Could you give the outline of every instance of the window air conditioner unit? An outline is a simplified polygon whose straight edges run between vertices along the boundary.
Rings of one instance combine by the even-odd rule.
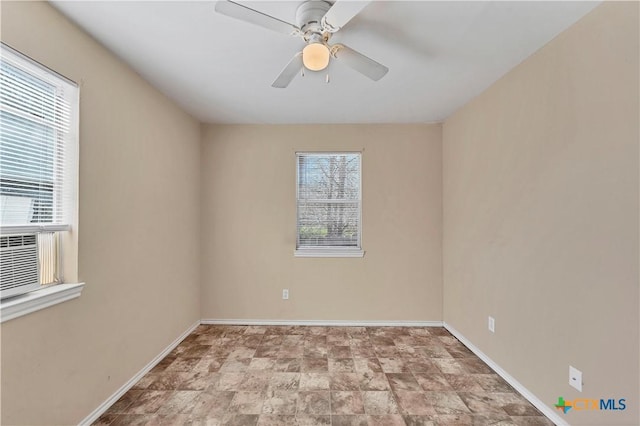
[[[3,299],[25,293],[36,289],[40,287],[39,276],[39,265],[37,239],[37,234],[24,234],[20,235],[4,235],[0,236],[0,299]]]

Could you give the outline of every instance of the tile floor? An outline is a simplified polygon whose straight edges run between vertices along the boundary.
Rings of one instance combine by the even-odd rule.
[[[384,426],[405,425],[507,425],[528,426],[553,424],[447,331],[439,327],[314,327],[292,326],[217,326],[201,325],[93,424],[100,425],[252,425],[267,426],[284,425]]]

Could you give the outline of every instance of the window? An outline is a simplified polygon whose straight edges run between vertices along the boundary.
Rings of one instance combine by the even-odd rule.
[[[77,185],[78,106],[79,92],[76,84],[2,44],[0,67],[0,230],[2,234],[36,233],[38,240],[40,284],[63,282],[61,263],[61,236],[70,230],[75,220]]]
[[[296,256],[327,257],[361,257],[363,253],[361,246],[361,153],[297,153],[297,239]]]

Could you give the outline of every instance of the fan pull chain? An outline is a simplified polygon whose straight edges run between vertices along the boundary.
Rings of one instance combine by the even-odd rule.
[[[330,82],[330,77],[328,72],[326,75],[326,83],[329,84]]]
[[[301,77],[304,77],[305,75],[304,70],[304,66],[301,71]]]

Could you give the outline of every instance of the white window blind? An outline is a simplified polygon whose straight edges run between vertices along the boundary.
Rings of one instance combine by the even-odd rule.
[[[361,217],[361,153],[297,153],[297,249],[360,249]]]
[[[79,94],[77,85],[2,44],[0,63],[0,225],[2,233],[8,233],[68,230],[73,222],[76,202],[78,107]]]

